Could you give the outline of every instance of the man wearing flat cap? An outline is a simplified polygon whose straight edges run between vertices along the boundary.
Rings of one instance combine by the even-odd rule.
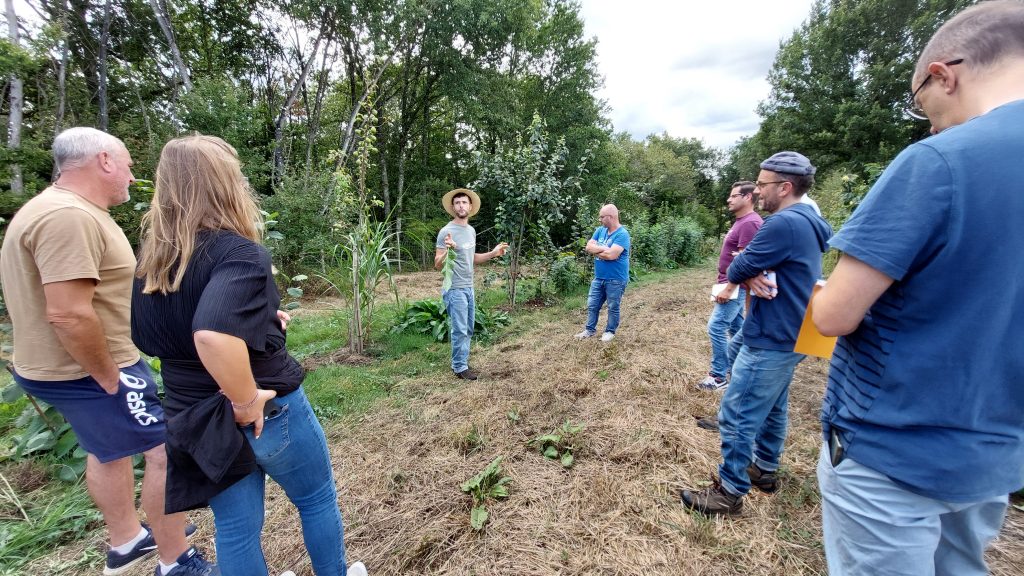
[[[833,230],[809,205],[800,202],[800,198],[813,186],[815,168],[805,156],[785,150],[761,163],[756,188],[760,194],[760,206],[770,214],[744,251],[737,255],[727,270],[729,286],[747,285],[753,297],[741,331],[734,339],[740,338],[740,347],[732,368],[732,378],[722,399],[719,415],[722,457],[718,481],[702,491],[683,490],[682,497],[684,505],[705,514],[739,514],[742,509],[742,498],[752,487],[770,493],[778,489],[777,474],[787,428],[788,390],[796,366],[804,357],[793,350],[813,287],[821,275],[821,259]],[[768,270],[775,272],[776,282],[766,281],[763,277]]]
[[[505,254],[508,244],[502,241],[490,252],[476,254],[476,231],[467,221],[480,210],[480,199],[475,191],[459,187],[446,193],[442,199],[442,206],[454,219],[439,231],[436,242],[435,269],[442,269],[450,251],[455,253],[452,269],[451,285],[442,287],[442,296],[450,321],[450,338],[452,350],[451,366],[456,377],[467,380],[477,380],[477,375],[469,368],[469,354],[475,319],[474,264],[485,262]]]

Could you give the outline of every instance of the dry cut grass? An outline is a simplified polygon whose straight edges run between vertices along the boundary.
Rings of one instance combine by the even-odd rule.
[[[690,270],[661,283],[629,288],[623,302],[621,327],[613,344],[572,339],[584,319],[583,313],[551,314],[529,326],[522,335],[486,350],[474,349],[471,363],[483,376],[475,383],[453,382],[446,372],[402,383],[397,394],[357,421],[329,429],[350,560],[364,560],[374,575],[733,575],[825,574],[821,539],[819,499],[814,473],[820,438],[818,416],[828,363],[810,358],[799,365],[791,393],[791,427],[783,461],[784,487],[772,497],[755,492],[746,498],[743,516],[731,519],[707,519],[684,511],[677,496],[680,488],[698,486],[714,473],[719,459],[719,436],[695,427],[694,417],[715,414],[719,396],[695,391],[693,386],[706,372],[710,349],[706,335],[708,270]],[[274,575],[287,568],[311,575],[296,513],[277,489],[271,491],[263,543]],[[510,498],[490,505],[491,519],[482,534],[469,526],[470,499],[458,487],[498,455],[512,481]],[[567,421],[585,426],[577,445],[575,467],[568,471],[527,446],[527,442]],[[1019,574],[1024,561],[1024,513],[1013,509],[991,555],[993,574]],[[50,567],[80,554],[91,542],[69,547],[48,559]],[[201,532],[209,539],[212,529],[208,515],[200,515]]]

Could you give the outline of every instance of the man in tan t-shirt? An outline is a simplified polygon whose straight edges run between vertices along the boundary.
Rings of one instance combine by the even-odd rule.
[[[92,128],[72,128],[58,135],[52,147],[60,175],[54,184],[26,203],[10,222],[0,253],[0,279],[14,330],[14,377],[23,389],[57,408],[71,425],[83,449],[88,453],[86,476],[90,494],[105,519],[111,547],[103,574],[119,574],[154,551],[159,544],[160,574],[219,574],[213,566],[212,572],[186,571],[204,559],[186,544],[184,514],[164,515],[166,463],[164,419],[152,375],[132,343],[130,333],[130,296],[136,262],[130,243],[107,210],[128,200],[128,187],[133,181],[131,156],[121,140]],[[140,523],[136,512],[132,455],[143,453],[146,463],[141,500],[152,530]]]

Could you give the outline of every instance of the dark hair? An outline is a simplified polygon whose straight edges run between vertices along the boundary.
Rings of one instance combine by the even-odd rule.
[[[730,191],[735,188],[740,187],[739,193],[744,196],[748,195],[754,192],[756,189],[755,183],[748,181],[738,181],[733,183],[730,187]]]
[[[798,198],[809,192],[815,183],[814,175],[800,175],[794,174],[773,172],[780,180],[789,182],[793,185],[794,197]]]
[[[461,197],[466,197],[469,202],[471,206],[472,204],[472,199],[468,194],[463,192],[459,192],[452,196],[451,200],[452,204],[454,204],[455,200]]]

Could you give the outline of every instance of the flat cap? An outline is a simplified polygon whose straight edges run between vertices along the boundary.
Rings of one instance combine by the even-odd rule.
[[[799,153],[791,151],[783,151],[775,154],[760,164],[761,169],[773,172],[806,176],[815,174],[816,170],[807,157]]]

